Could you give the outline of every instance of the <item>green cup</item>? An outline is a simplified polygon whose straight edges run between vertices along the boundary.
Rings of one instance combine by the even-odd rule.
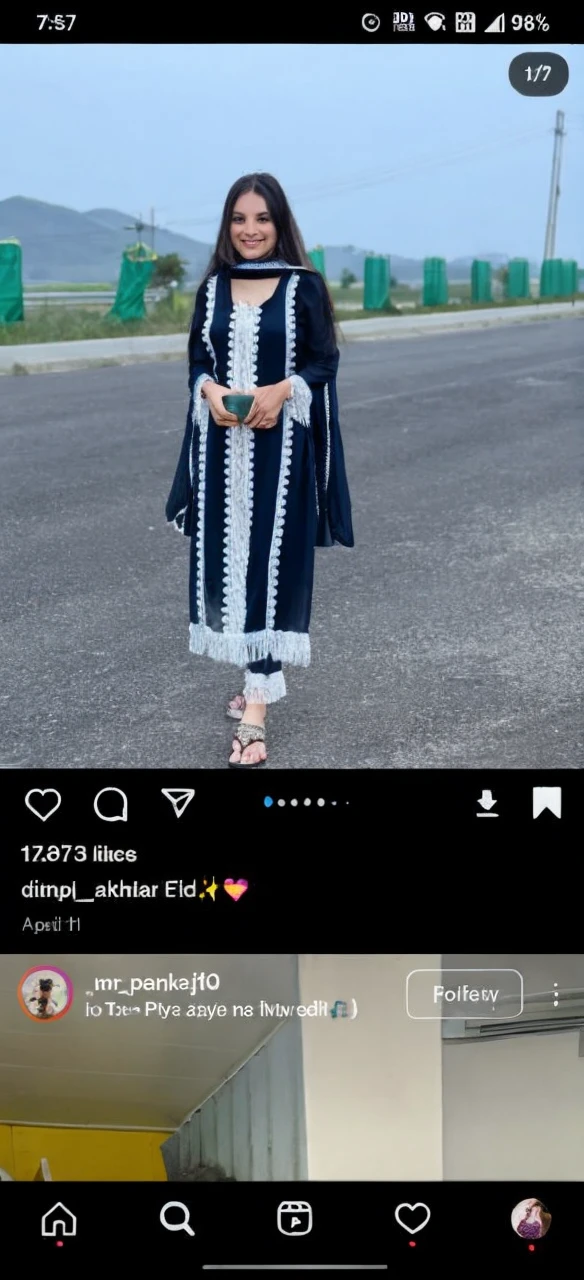
[[[237,417],[241,425],[250,412],[254,402],[254,396],[239,394],[228,394],[221,399],[227,412],[232,414]]]

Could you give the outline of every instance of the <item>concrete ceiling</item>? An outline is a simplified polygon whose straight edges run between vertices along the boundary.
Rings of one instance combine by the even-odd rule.
[[[69,1012],[60,1021],[37,1024],[23,1013],[16,997],[19,983],[26,970],[49,963],[46,952],[38,955],[4,955],[0,957],[0,1123],[17,1123],[174,1129],[260,1045],[280,1019],[263,1017],[167,1018],[86,1016],[86,992],[95,992],[95,978],[192,976],[193,972],[220,974],[220,990],[189,995],[185,990],[174,994],[143,992],[129,997],[118,996],[120,1003],[136,1005],[152,999],[167,1004],[214,1004],[259,1006],[259,1001],[291,1003],[296,1001],[297,957],[293,955],[60,955],[50,952],[50,963],[70,975],[76,996]],[[115,1000],[114,993],[96,993],[91,1004]]]

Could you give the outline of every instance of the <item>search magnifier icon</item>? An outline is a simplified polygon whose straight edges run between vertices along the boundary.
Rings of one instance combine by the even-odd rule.
[[[186,1205],[181,1202],[167,1202],[160,1211],[160,1220],[163,1226],[169,1231],[174,1232],[184,1230],[189,1235],[194,1237],[195,1233],[190,1224],[190,1214]],[[168,1221],[166,1215],[168,1210],[176,1210],[182,1210],[182,1220],[178,1222]]]

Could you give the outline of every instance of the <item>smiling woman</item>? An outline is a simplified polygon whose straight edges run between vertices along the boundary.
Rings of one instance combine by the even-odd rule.
[[[190,649],[245,669],[243,691],[227,705],[228,716],[241,721],[234,735],[229,766],[254,768],[266,762],[265,706],[286,696],[282,663],[305,666],[310,662],[309,627],[313,587],[315,546],[354,545],[350,501],[338,415],[336,380],[339,359],[332,308],[326,285],[310,262],[284,192],[272,175],[254,174],[239,179],[227,195],[216,247],[207,273],[198,291],[189,339],[189,409],[181,453],[166,511],[167,519],[191,540],[190,603]],[[232,410],[234,394],[252,396],[252,405],[243,421]]]

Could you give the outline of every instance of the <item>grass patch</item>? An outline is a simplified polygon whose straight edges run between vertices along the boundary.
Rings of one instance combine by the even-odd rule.
[[[509,309],[538,306],[539,304],[575,302],[579,299],[563,296],[550,298],[508,299],[496,299],[491,302],[480,302],[462,301],[459,306],[453,303],[446,304],[433,307],[427,307],[419,304],[400,313],[405,316],[439,313],[455,313],[459,311],[469,312],[504,308]]]
[[[0,345],[6,346],[11,345],[49,343],[181,333],[187,332],[193,307],[193,299],[186,295],[179,295],[173,300],[164,300],[152,307],[145,319],[128,322],[122,322],[108,314],[103,315],[90,307],[61,307],[49,303],[37,308],[31,309],[23,322],[9,325],[0,325]]]
[[[388,309],[378,310],[349,309],[335,310],[335,319],[337,324],[350,320],[360,320],[380,318],[391,318],[402,314],[398,307],[392,307]]]
[[[67,307],[49,303],[29,310],[24,321],[10,325],[0,325],[0,345],[7,346],[129,337],[152,336],[168,334],[187,334],[193,310],[194,298],[189,294],[177,294],[150,307],[146,319],[123,323],[92,305],[85,307]],[[458,292],[454,295],[460,302],[434,307],[422,307],[419,291],[409,290],[406,297],[398,298],[398,290],[392,291],[393,306],[388,310],[363,311],[359,290],[336,290],[337,294],[354,294],[355,307],[336,308],[337,324],[349,320],[384,318],[401,314],[404,318],[435,313],[454,313],[461,311],[486,310],[504,306],[523,307],[536,304],[540,299],[510,300],[496,300],[491,303],[472,303]],[[563,297],[541,299],[542,303],[583,301],[583,294],[571,299]],[[411,304],[401,312],[399,306],[400,300]]]

